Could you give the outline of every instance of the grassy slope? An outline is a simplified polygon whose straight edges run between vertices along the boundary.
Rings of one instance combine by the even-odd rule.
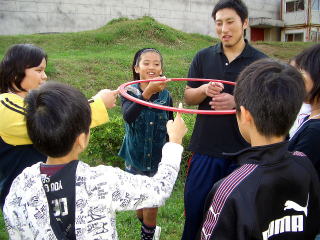
[[[47,72],[50,79],[68,83],[77,87],[90,97],[102,88],[116,89],[121,84],[131,79],[131,63],[134,53],[139,49],[145,47],[155,47],[162,52],[165,64],[165,75],[169,77],[186,77],[189,65],[193,57],[198,50],[216,43],[216,39],[196,34],[187,34],[158,23],[152,19],[147,17],[136,20],[118,19],[97,30],[75,33],[39,35],[0,36],[0,54],[1,58],[10,45],[18,43],[32,43],[41,47],[48,53],[49,57]],[[177,183],[172,196],[160,210],[158,219],[159,225],[163,227],[162,239],[180,239],[183,223],[183,188],[184,170],[180,179]],[[311,44],[305,43],[284,43],[274,42],[270,43],[262,42],[254,45],[270,56],[286,61]],[[118,222],[119,239],[139,239],[139,225],[132,212],[119,213]],[[182,101],[184,83],[172,82],[169,87],[174,99],[175,103]],[[110,112],[111,119],[121,119],[120,108],[117,107]],[[194,116],[186,114],[185,118],[189,126],[188,138],[190,137]],[[2,218],[0,222],[0,239],[7,239]],[[112,129],[112,122],[96,131]],[[93,133],[92,141],[98,141],[98,134]],[[89,149],[85,158],[94,153]],[[90,161],[93,165],[101,162]]]

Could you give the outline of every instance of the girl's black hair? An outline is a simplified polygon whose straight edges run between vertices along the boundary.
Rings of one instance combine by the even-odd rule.
[[[303,70],[309,74],[313,82],[313,86],[311,90],[307,95],[307,99],[311,104],[316,103],[314,102],[319,103],[320,99],[320,44],[316,44],[306,49],[299,54],[294,58],[295,64],[298,69]]]
[[[0,93],[15,92],[18,90],[23,91],[27,91],[21,87],[21,83],[25,76],[25,69],[36,67],[40,65],[44,58],[47,62],[47,55],[44,50],[39,47],[35,46],[31,44],[18,44],[11,46],[0,63]]]

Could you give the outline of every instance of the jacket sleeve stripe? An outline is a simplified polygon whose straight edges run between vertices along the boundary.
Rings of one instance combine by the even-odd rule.
[[[213,197],[212,202],[208,210],[206,218],[202,227],[201,234],[201,240],[206,240],[210,239],[210,238],[218,220],[221,212],[229,196],[236,187],[248,176],[255,170],[258,165],[252,164],[246,164],[236,170],[223,180]]]
[[[14,107],[15,107],[21,110],[25,111],[25,108],[18,105],[11,101],[7,98],[5,98],[6,102],[13,106]]]
[[[1,99],[1,103],[7,108],[11,110],[20,114],[25,115],[25,112],[21,111],[17,109],[12,106],[10,106],[5,102],[2,100]]]

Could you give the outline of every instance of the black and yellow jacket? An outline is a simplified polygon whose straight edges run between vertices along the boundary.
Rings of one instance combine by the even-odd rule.
[[[0,206],[2,207],[6,196],[10,188],[12,182],[17,175],[21,173],[23,169],[32,165],[37,162],[46,160],[46,156],[37,151],[33,146],[31,141],[28,136],[26,126],[24,113],[25,111],[23,98],[13,93],[0,94]],[[108,114],[101,97],[95,97],[89,100],[92,112],[92,121],[90,128],[103,124],[109,120]]]

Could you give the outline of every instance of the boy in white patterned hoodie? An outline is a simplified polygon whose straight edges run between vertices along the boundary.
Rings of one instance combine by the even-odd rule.
[[[133,210],[148,207],[157,207],[164,204],[165,199],[169,197],[178,174],[183,149],[181,145],[182,139],[187,130],[183,120],[179,113],[174,121],[168,121],[167,128],[170,141],[163,148],[162,159],[157,173],[152,177],[129,174],[117,168],[106,166],[91,167],[77,159],[79,155],[86,147],[89,139],[89,128],[91,120],[90,108],[84,95],[72,87],[59,83],[48,83],[33,91],[25,98],[26,108],[26,118],[28,133],[36,149],[48,156],[47,163],[38,163],[24,170],[14,181],[5,202],[4,215],[7,229],[11,239],[117,239],[116,222],[116,211]]]

